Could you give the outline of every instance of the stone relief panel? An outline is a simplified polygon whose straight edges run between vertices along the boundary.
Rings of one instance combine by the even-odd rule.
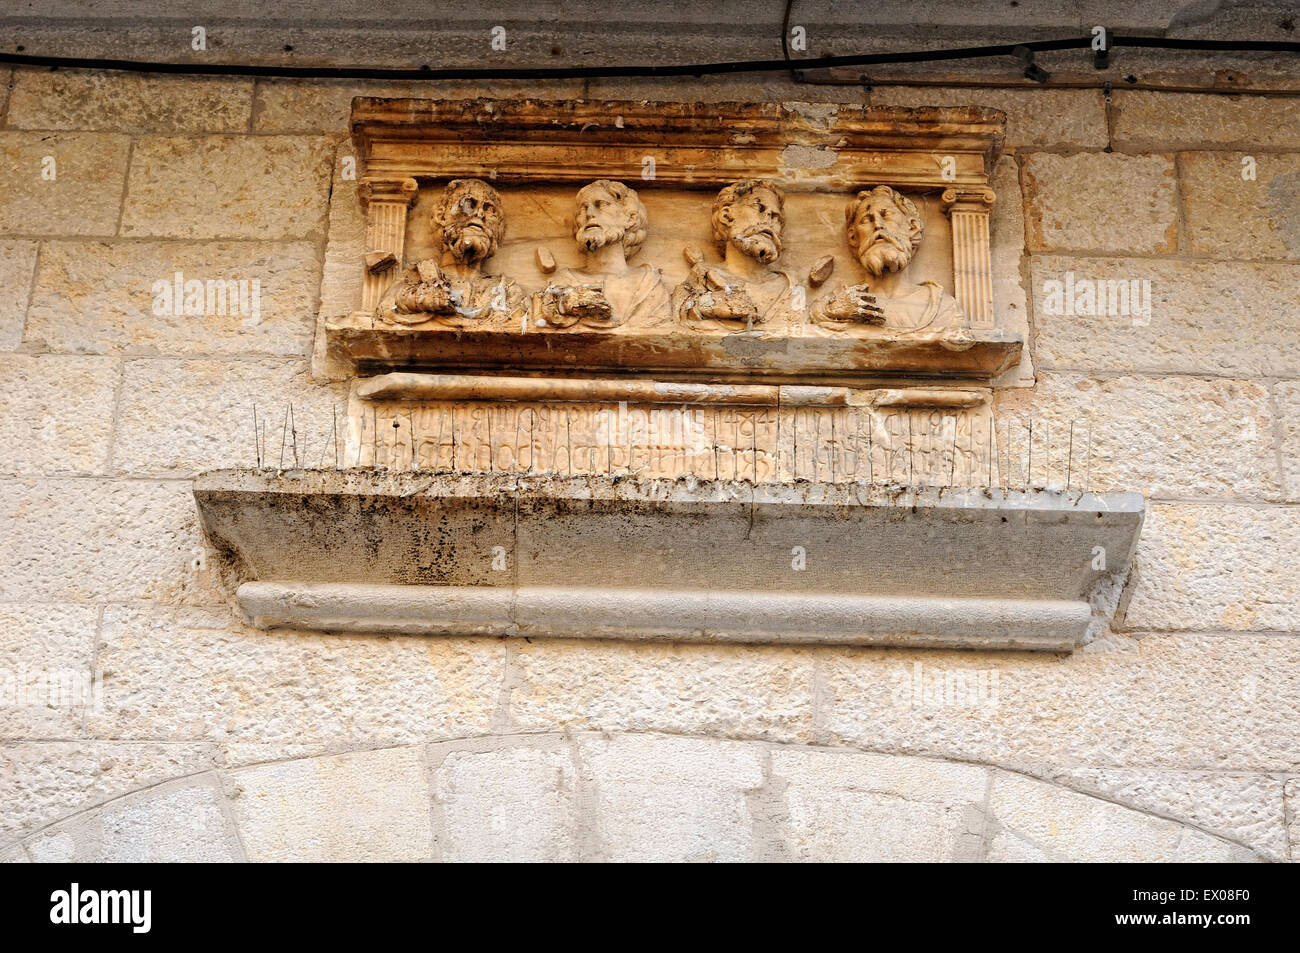
[[[847,201],[830,194],[787,194],[772,182],[745,179],[722,188],[710,202],[697,193],[666,192],[640,193],[622,182],[601,179],[583,187],[575,198],[554,187],[498,190],[480,180],[457,180],[414,201],[402,244],[416,259],[400,271],[390,264],[388,284],[373,316],[377,326],[416,326],[545,331],[660,328],[722,335],[746,330],[795,337],[831,330],[872,329],[915,334],[918,341],[969,322],[952,294],[953,268],[943,252],[952,232],[937,196],[918,193],[910,198],[883,185]],[[861,272],[859,281],[821,285],[838,267],[843,275]],[[532,320],[519,324],[521,295]],[[852,302],[834,296],[841,291],[859,296]],[[934,233],[923,247],[921,229]]]
[[[843,108],[813,118],[778,105],[476,101],[357,101],[352,129],[365,169],[359,192],[366,208],[365,291],[360,302],[324,320],[325,352],[362,375],[402,369],[511,372],[595,378],[633,374],[652,379],[792,383],[828,381],[864,386],[945,379],[959,386],[988,386],[1019,363],[1022,335],[999,327],[992,306],[989,243],[990,177],[1001,139],[1001,114],[975,109],[920,110]],[[820,150],[835,161],[801,169],[800,157]]]

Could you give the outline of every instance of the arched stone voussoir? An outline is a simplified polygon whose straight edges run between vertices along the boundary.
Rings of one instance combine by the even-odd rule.
[[[765,742],[641,733],[583,732],[497,735],[294,758],[178,778],[81,811],[28,837],[23,844],[33,860],[468,861],[740,861],[763,860],[939,862],[1026,861],[1235,861],[1260,859],[1254,850],[1191,825],[993,766],[927,757]]]

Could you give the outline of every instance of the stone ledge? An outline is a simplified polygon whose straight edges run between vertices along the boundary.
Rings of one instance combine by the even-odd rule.
[[[430,325],[418,327],[378,327],[373,316],[358,312],[326,320],[326,345],[332,355],[362,372],[379,373],[400,369],[504,369],[565,377],[638,374],[669,380],[741,383],[810,383],[856,385],[933,380],[987,386],[1019,362],[1024,342],[1018,333],[999,329],[968,330],[969,341],[958,345],[939,337],[875,329],[836,336],[785,336],[763,332],[705,333],[672,326],[665,329],[620,328],[608,333],[587,330],[529,331],[516,329],[472,330]]]
[[[958,599],[935,597],[885,597],[825,594],[760,593],[730,590],[669,590],[530,587],[364,585],[245,582],[236,595],[249,623],[260,628],[298,628],[336,632],[620,639],[654,641],[877,645],[1070,651],[1085,635],[1092,614],[1086,602],[1066,600]]]
[[[1128,569],[1144,513],[1143,499],[1136,495],[845,485],[405,473],[374,470],[289,472],[225,470],[198,477],[193,488],[206,532],[234,569],[241,605],[253,624],[333,631],[619,638],[770,643],[876,644],[1068,651],[1083,641],[1094,618],[1089,599]],[[1104,550],[1106,568],[1092,569],[1099,546]]]

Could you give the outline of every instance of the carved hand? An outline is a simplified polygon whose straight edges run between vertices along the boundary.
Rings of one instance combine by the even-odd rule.
[[[609,321],[613,310],[600,287],[582,285],[577,286],[551,286],[545,289],[541,296],[542,315],[554,327],[568,327],[583,319]]]
[[[407,283],[396,293],[395,310],[402,314],[421,313],[446,314],[455,313],[455,308],[451,300],[451,288],[445,281],[431,282]]]
[[[697,298],[696,308],[699,315],[705,319],[750,321],[759,317],[756,305],[746,291],[742,288],[733,287],[708,291]]]
[[[885,323],[885,316],[875,297],[866,285],[858,285],[845,288],[833,295],[824,308],[826,316],[838,321],[854,321],[863,323],[880,325]]]
[[[612,317],[612,308],[601,287],[584,286],[566,288],[560,296],[560,305],[563,313],[589,319],[608,320]]]
[[[435,261],[426,258],[416,264],[413,275],[410,272],[395,296],[394,309],[399,314],[415,314],[422,313],[445,314],[455,313],[451,287]]]

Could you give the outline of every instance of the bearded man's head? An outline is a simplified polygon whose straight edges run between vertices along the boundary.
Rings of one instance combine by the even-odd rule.
[[[785,195],[775,184],[766,180],[746,179],[727,186],[719,192],[714,202],[711,219],[714,239],[724,250],[727,243],[732,243],[745,255],[765,264],[775,261],[781,255]]]
[[[577,193],[575,219],[575,241],[588,252],[621,241],[626,257],[631,257],[646,239],[648,217],[645,207],[634,190],[619,182],[603,179],[590,182]]]
[[[505,220],[500,197],[496,190],[483,181],[475,179],[459,179],[448,182],[431,216],[435,232],[440,238],[443,248],[458,261],[466,263],[482,262],[494,255],[505,235]]]
[[[925,226],[917,205],[910,199],[888,186],[879,186],[870,190],[861,192],[846,206],[846,230],[848,244],[866,271],[876,276],[903,270],[913,260]]]

